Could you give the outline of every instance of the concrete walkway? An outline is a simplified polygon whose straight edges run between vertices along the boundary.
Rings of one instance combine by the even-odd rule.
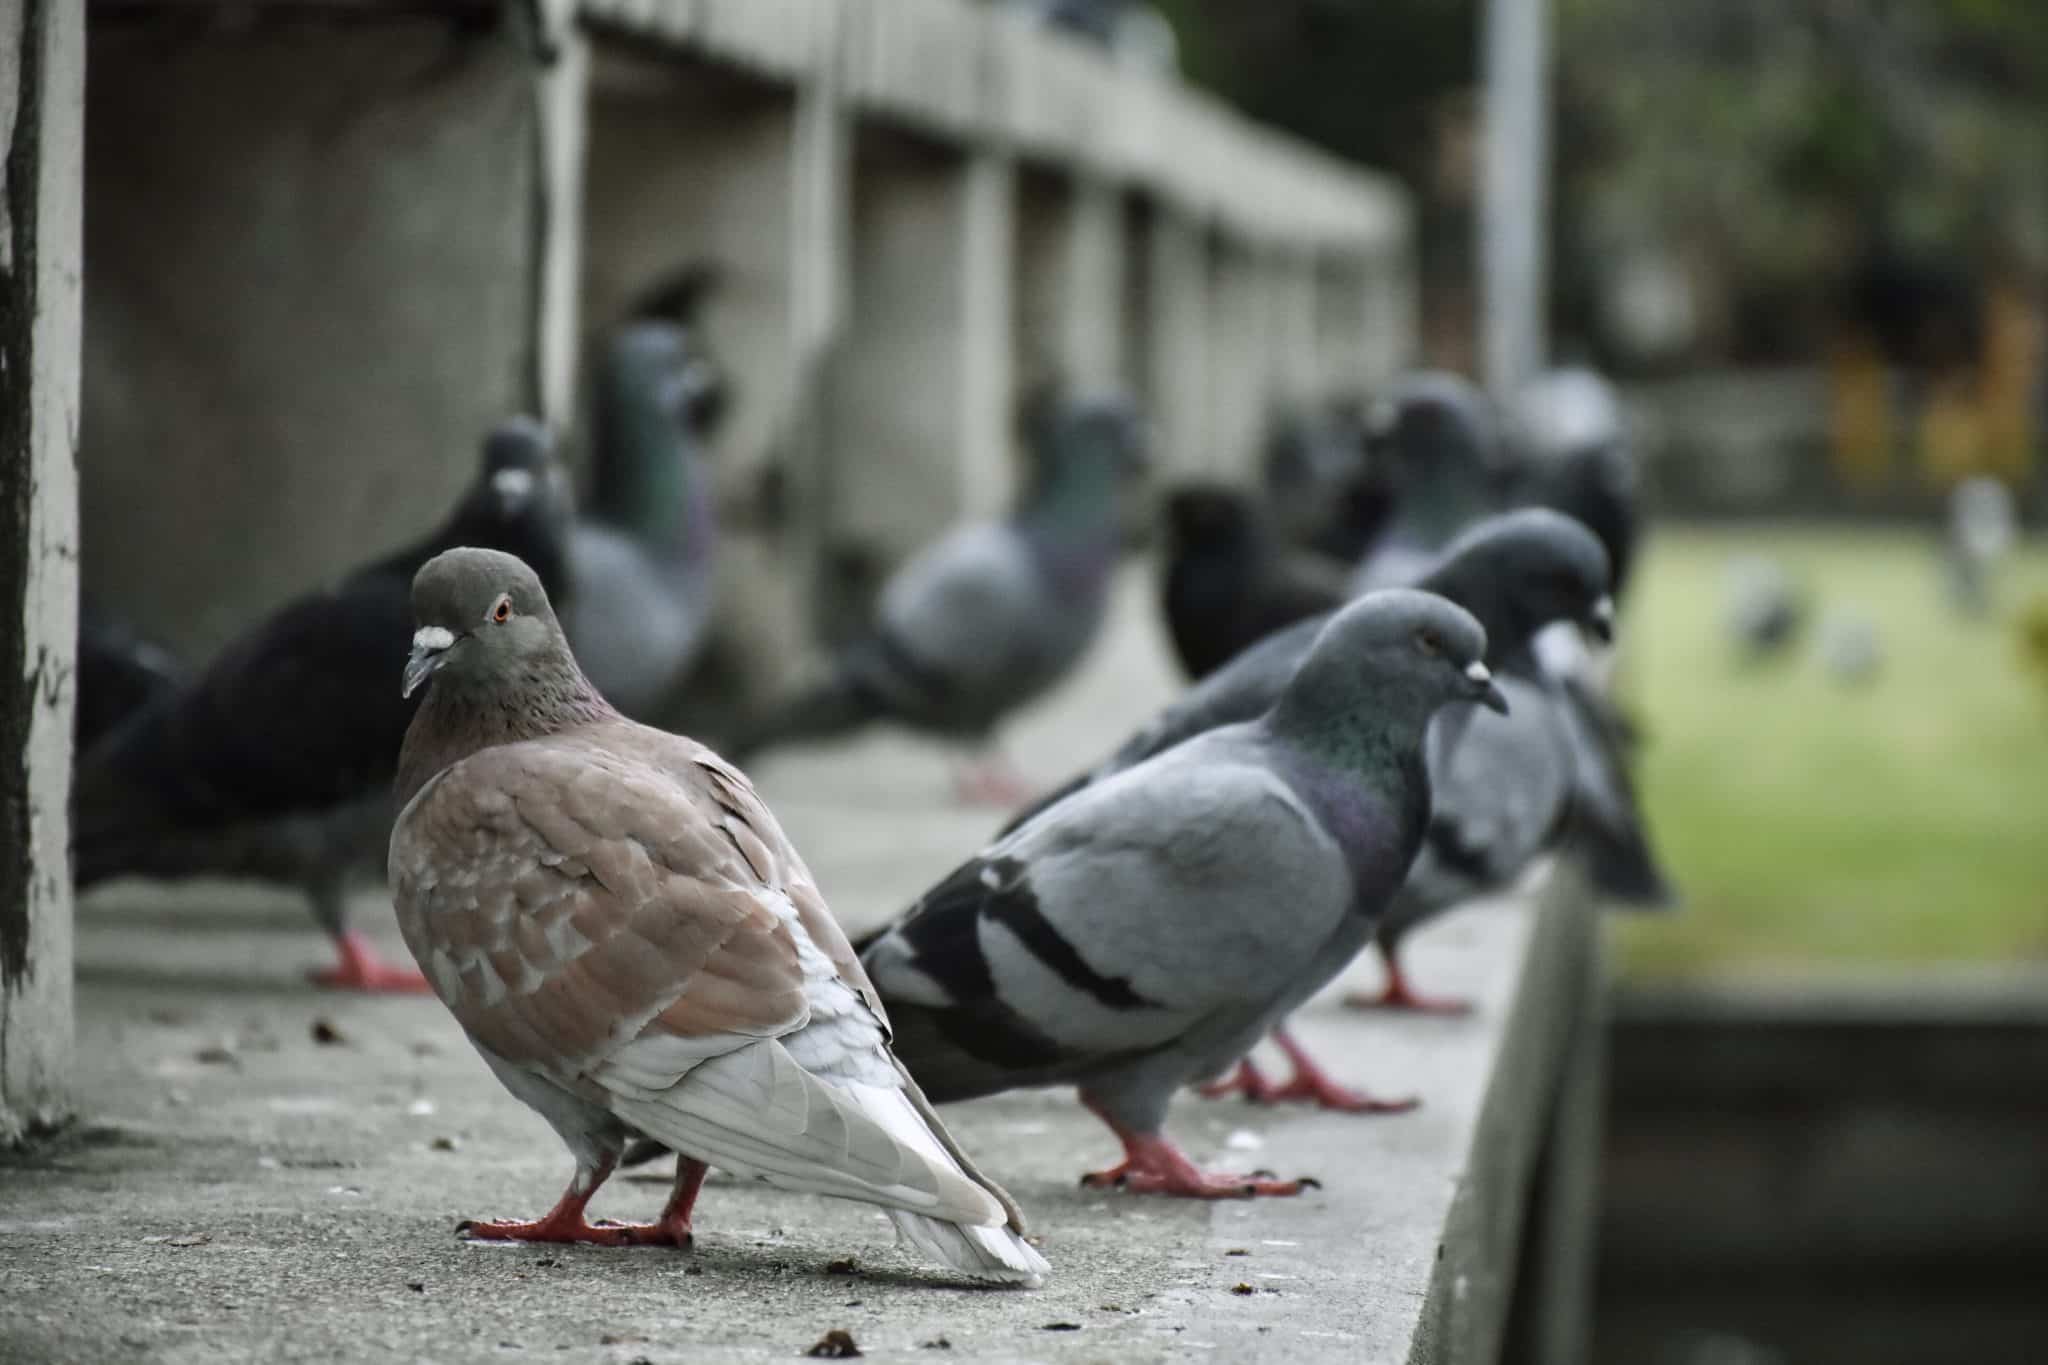
[[[893,1245],[891,1229],[870,1209],[711,1177],[693,1252],[471,1245],[453,1236],[458,1219],[538,1213],[559,1193],[571,1164],[552,1132],[493,1082],[438,1002],[322,995],[299,983],[324,950],[301,906],[234,888],[117,885],[80,907],[77,1100],[84,1121],[70,1138],[0,1164],[0,1361],[454,1360],[595,1362],[787,1360],[838,1328],[879,1360],[1408,1360],[1520,975],[1533,918],[1508,906],[1467,912],[1415,945],[1415,975],[1434,989],[1477,994],[1474,1020],[1365,1018],[1319,1002],[1302,1032],[1351,1083],[1427,1101],[1414,1115],[1369,1119],[1185,1099],[1170,1126],[1198,1159],[1320,1177],[1324,1187],[1294,1200],[1208,1206],[1082,1191],[1075,1177],[1116,1158],[1114,1142],[1065,1092],[1019,1093],[948,1110],[960,1139],[1025,1206],[1055,1274],[1038,1293],[959,1289]],[[757,775],[850,928],[894,912],[993,829],[994,817],[949,806],[942,751],[879,736],[840,749],[763,763]],[[1172,687],[1142,583],[1132,578],[1119,608],[1120,626],[1082,678],[1013,730],[1013,750],[1034,778],[1051,781],[1125,730]],[[651,1216],[662,1188],[620,1179],[597,1201],[598,1216]],[[365,898],[361,918],[401,955],[387,904]]]

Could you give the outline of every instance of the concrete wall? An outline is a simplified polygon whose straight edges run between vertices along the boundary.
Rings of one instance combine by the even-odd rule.
[[[84,41],[82,7],[61,3],[25,3],[0,16],[0,317],[0,607],[9,624],[0,635],[0,846],[0,1146],[59,1119],[64,1113],[72,1034],[72,925],[67,857],[77,562],[76,512],[81,182]]]
[[[478,432],[515,406],[571,423],[582,342],[652,275],[692,256],[719,260],[729,281],[706,323],[737,379],[735,417],[717,455],[725,501],[750,525],[733,541],[727,618],[746,673],[773,670],[808,632],[816,585],[856,562],[879,574],[958,515],[997,510],[1015,483],[1012,416],[1019,389],[1054,372],[1081,382],[1131,381],[1161,417],[1166,469],[1243,469],[1270,404],[1361,363],[1367,334],[1403,350],[1399,321],[1361,302],[1329,349],[1330,287],[1357,296],[1374,261],[1403,258],[1407,228],[1401,197],[1379,181],[1252,126],[1202,95],[1116,69],[1096,54],[965,3],[554,0],[533,10],[460,7],[442,16],[260,4],[231,23],[211,7],[126,5],[95,17],[87,178],[90,203],[83,454],[86,589],[199,657],[281,600],[431,525],[465,478]],[[789,495],[763,521],[748,520],[769,486]]]
[[[479,437],[497,416],[534,403],[537,137],[534,86],[525,52],[504,28],[389,16],[373,24],[332,24],[314,13],[266,14],[248,27],[213,28],[184,13],[116,11],[91,25],[86,157],[86,324],[81,465],[85,593],[198,659],[271,606],[433,526],[471,475]]]

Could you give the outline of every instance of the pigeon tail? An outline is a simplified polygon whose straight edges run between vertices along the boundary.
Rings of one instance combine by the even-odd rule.
[[[1650,912],[1674,911],[1682,907],[1683,897],[1659,865],[1640,829],[1611,830],[1596,822],[1585,822],[1577,842],[1591,885],[1600,896],[1622,909]]]
[[[864,1086],[851,1090],[860,1108],[902,1143],[934,1164],[949,1167],[983,1188],[1004,1210],[1006,1221],[994,1226],[963,1224],[895,1208],[886,1210],[901,1237],[927,1256],[972,1278],[1037,1288],[1050,1268],[1042,1256],[1022,1238],[1021,1214],[1009,1196],[980,1173],[953,1140],[899,1063],[906,1089],[894,1092]]]

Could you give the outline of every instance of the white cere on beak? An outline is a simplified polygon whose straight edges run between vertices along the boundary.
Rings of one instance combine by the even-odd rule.
[[[531,471],[517,468],[509,468],[496,472],[491,479],[492,487],[504,503],[510,506],[524,502],[532,493],[535,479]]]
[[[1490,670],[1481,661],[1474,661],[1467,666],[1465,674],[1473,683],[1481,685],[1489,683],[1492,677]]]
[[[436,653],[450,648],[456,640],[453,632],[442,626],[426,626],[417,630],[413,637],[413,646],[415,650],[424,653]]]

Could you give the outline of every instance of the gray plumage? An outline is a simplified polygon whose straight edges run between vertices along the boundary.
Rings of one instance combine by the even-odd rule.
[[[405,738],[388,866],[402,933],[433,987],[505,1087],[549,1121],[576,1159],[576,1176],[554,1211],[538,1221],[466,1224],[472,1238],[685,1245],[707,1166],[782,1187],[875,1204],[918,1249],[972,1278],[1033,1285],[1048,1267],[1024,1240],[1017,1208],[961,1151],[890,1053],[888,1016],[794,847],[743,775],[700,743],[632,722],[609,705],[579,669],[537,577],[515,557],[463,548],[429,561],[412,587],[417,629],[402,688],[428,692]],[[674,1192],[657,1223],[631,1228],[586,1222],[583,1209],[633,1139],[653,1139],[681,1156]]]
[[[1142,458],[1140,425],[1135,410],[1123,398],[1084,398],[1059,401],[1034,433],[1034,477],[1010,516],[999,522],[963,525],[918,554],[886,581],[869,630],[841,654],[825,682],[784,702],[724,747],[741,758],[784,743],[832,737],[884,719],[940,735],[985,743],[998,722],[1066,676],[1099,632],[1119,543],[1119,492]]]
[[[569,543],[569,596],[562,612],[567,633],[596,684],[626,714],[645,721],[664,720],[703,645],[713,605],[715,553],[714,492],[700,428],[720,387],[716,370],[696,349],[691,331],[669,321],[636,321],[619,328],[607,342],[596,369],[593,411],[593,484],[587,508]]]
[[[1211,731],[1058,803],[956,870],[867,948],[863,960],[895,1019],[898,1054],[939,1102],[1028,1085],[1070,1082],[1126,1144],[1126,1165],[1101,1179],[1176,1194],[1294,1193],[1299,1183],[1201,1175],[1159,1133],[1173,1091],[1236,1060],[1281,1016],[1334,975],[1352,955],[1403,878],[1423,836],[1430,799],[1420,746],[1431,717],[1450,700],[1498,697],[1482,664],[1486,636],[1468,613],[1435,595],[1397,589],[1350,604],[1329,621],[1273,706],[1256,720]]]
[[[1774,559],[1755,555],[1738,558],[1728,566],[1723,626],[1743,663],[1757,663],[1785,653],[1803,631],[1811,611],[1806,593]]]
[[[1415,371],[1397,378],[1376,400],[1368,414],[1367,457],[1385,479],[1393,496],[1393,511],[1357,568],[1351,584],[1354,593],[1415,582],[1459,532],[1499,507],[1504,458],[1499,422],[1490,401],[1470,382],[1446,371]]]

